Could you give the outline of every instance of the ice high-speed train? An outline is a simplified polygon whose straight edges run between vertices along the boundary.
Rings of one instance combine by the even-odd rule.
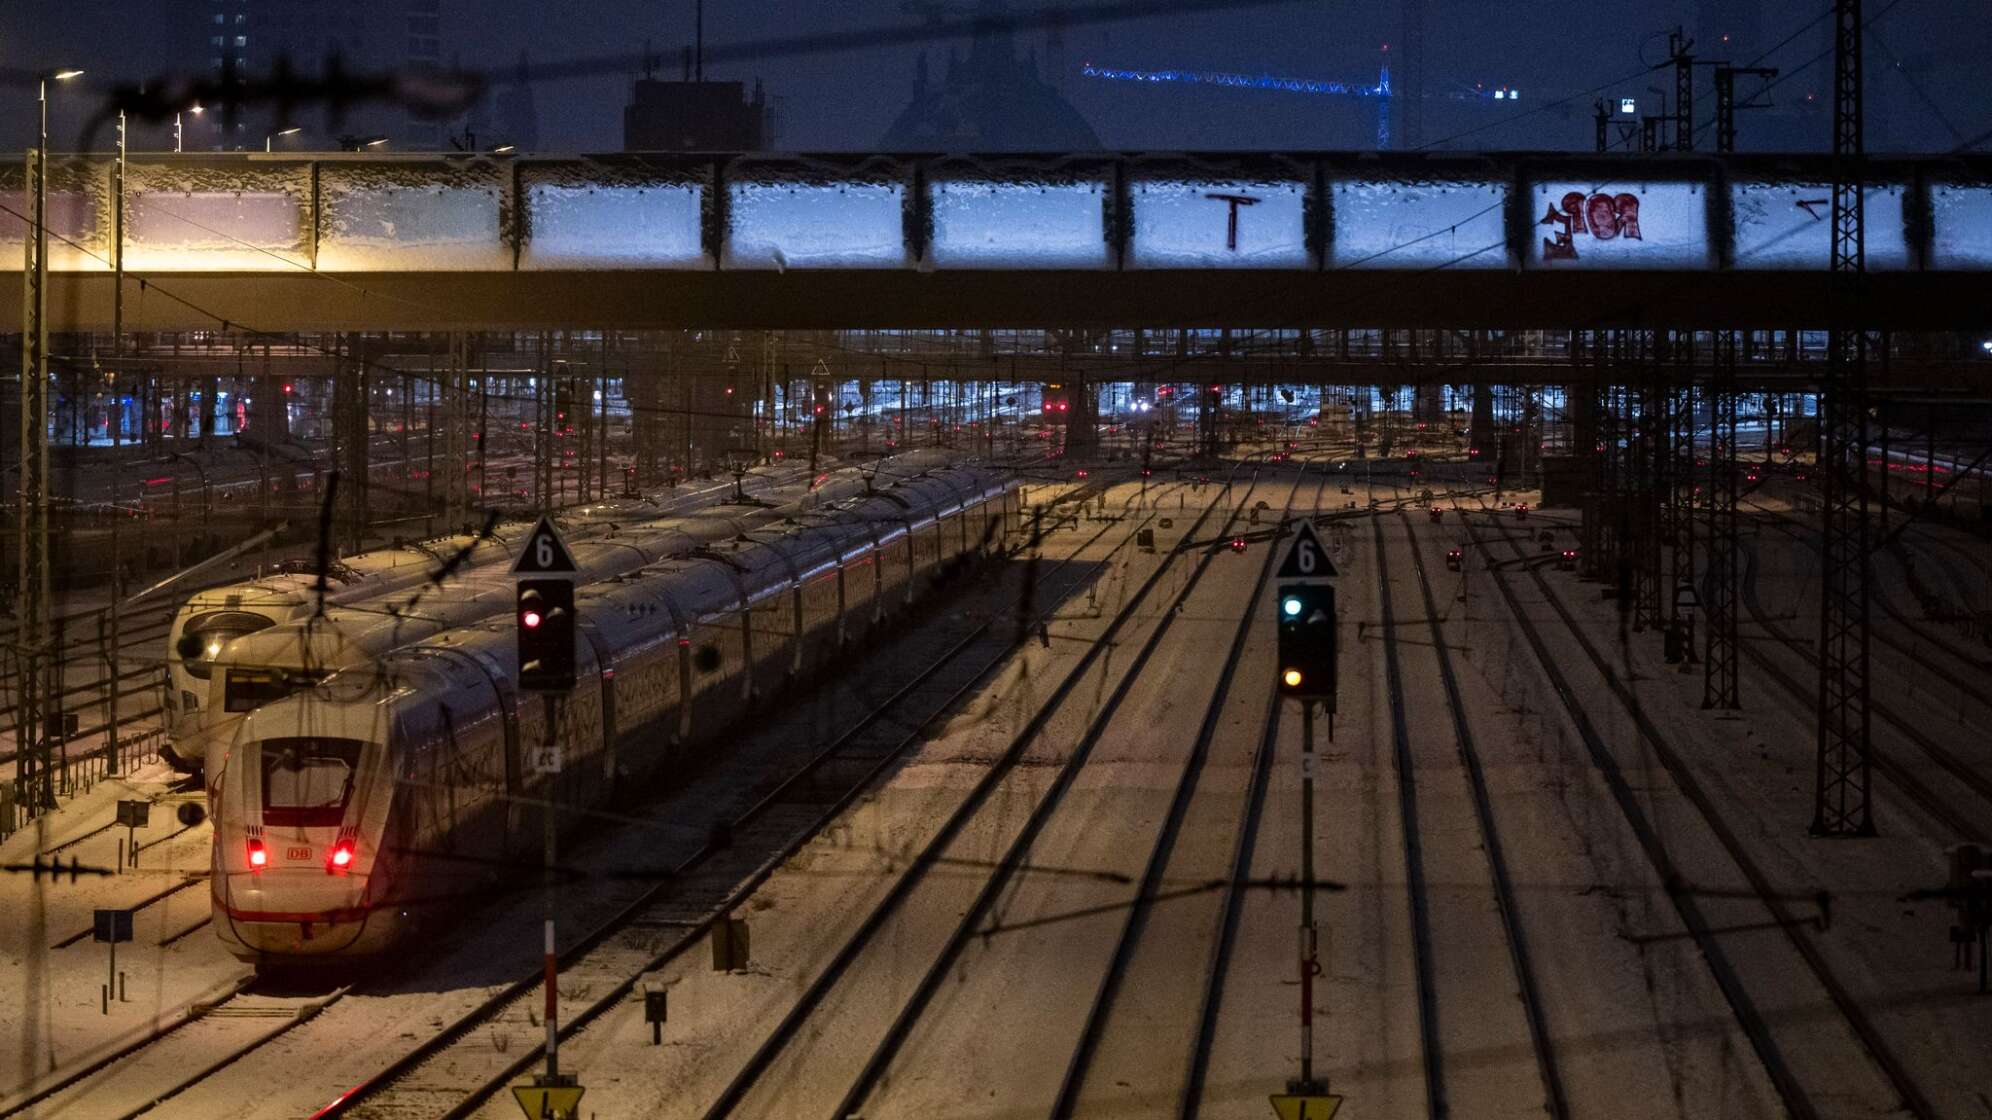
[[[346,652],[363,659],[437,630],[508,610],[510,582],[503,574],[531,523],[506,525],[494,538],[481,541],[465,534],[342,558],[328,572],[327,606],[345,608],[340,633],[353,645]],[[692,491],[661,502],[618,500],[563,513],[560,520],[587,581],[606,578],[717,536],[731,536],[791,503],[806,505],[863,492],[865,471],[837,470],[811,491],[807,469],[786,466],[749,471],[743,478]],[[209,701],[225,702],[226,661],[255,666],[286,647],[286,638],[235,649],[243,638],[317,613],[316,576],[307,563],[258,578],[196,593],[178,611],[168,633],[169,656],[165,694],[169,736],[166,754],[175,767],[192,774],[203,767],[209,726],[214,723]],[[447,584],[424,594],[412,615],[397,618],[385,612],[409,599],[447,559],[468,546],[472,552]],[[868,469],[886,479],[943,466],[950,460],[934,451],[891,458]],[[701,515],[701,511],[724,510],[721,516]]]
[[[348,659],[313,681],[283,680],[230,720],[227,747],[210,758],[216,824],[211,885],[216,931],[233,954],[266,966],[380,952],[425,918],[437,918],[508,859],[537,851],[543,826],[531,803],[551,797],[566,807],[600,803],[717,749],[722,731],[805,673],[863,671],[852,650],[931,587],[1014,534],[1018,516],[1015,485],[990,468],[961,466],[911,478],[770,522],[578,590],[580,685],[559,705],[517,692],[516,637],[509,611],[364,660]],[[323,639],[328,622],[272,627],[300,645]]]

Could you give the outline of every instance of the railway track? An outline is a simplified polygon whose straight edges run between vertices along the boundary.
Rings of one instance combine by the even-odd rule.
[[[132,1117],[178,1098],[326,1011],[354,989],[342,988],[329,997],[268,1000],[257,993],[253,972],[232,979],[229,989],[173,1011],[162,1026],[76,1071],[65,1071],[16,1100],[0,1102],[0,1120],[97,1086],[96,1075],[114,1063],[126,1078],[150,1070],[158,1082]],[[858,783],[834,803],[840,809],[874,776],[896,760],[892,752],[865,754],[877,735],[898,736],[892,721],[899,707],[919,699],[931,703],[936,680],[961,671],[962,653],[996,639],[1006,620],[992,616],[927,664],[921,676],[896,692],[724,830],[735,837],[731,843],[714,838],[647,893],[569,949],[562,959],[578,961],[681,891],[695,872],[730,884],[745,876],[763,876],[782,861],[777,857],[762,867],[727,865],[728,853],[750,848],[738,841],[743,828],[759,825],[785,832],[793,826],[797,809],[823,800],[823,790]],[[497,994],[381,1074],[350,1091],[323,1113],[330,1117],[362,1105],[394,1079],[520,1001],[506,998],[516,988],[536,1003],[540,978],[538,973]],[[1051,580],[1091,544],[1113,530],[1118,521],[1106,520],[1083,542],[1052,564],[1039,580]],[[280,1029],[244,1032],[238,1022],[280,1015],[290,1016]],[[163,1046],[194,1051],[191,1056],[156,1063],[152,1057]],[[393,980],[392,974],[359,987],[359,995],[375,994]],[[203,920],[161,939],[166,946],[209,923]],[[1134,539],[1131,530],[1122,546],[1086,567],[1090,571],[1106,564]],[[192,878],[146,901],[153,902],[206,880]],[[920,726],[929,722],[972,682],[961,683]],[[575,1031],[593,1017],[584,1013],[567,1024]],[[676,953],[698,942],[695,932],[676,948]],[[596,1015],[613,1004],[613,997],[597,1004]],[[901,751],[914,737],[906,735],[896,746]],[[408,962],[408,970],[430,962],[425,959]],[[860,779],[836,771],[862,770]],[[798,846],[809,838],[806,832],[793,841]],[[698,921],[711,922],[702,908]],[[197,1066],[196,1077],[184,1072]]]
[[[639,980],[700,946],[715,920],[737,908],[795,853],[813,840],[921,740],[931,726],[1009,657],[1017,642],[985,622],[929,663],[926,669],[726,827],[732,850],[774,850],[750,865],[726,864],[723,849],[707,845],[673,870],[669,877],[560,956],[561,981],[607,991],[561,1021],[561,1038],[569,1039],[621,1005]],[[454,1100],[441,1116],[467,1117],[540,1061],[536,1051],[504,1062],[474,1085],[448,1059],[477,1029],[537,1003],[541,978],[537,973],[506,988],[317,1113],[314,1120],[343,1116],[437,1115],[435,1101]],[[1073,564],[1068,580],[1075,585],[1134,544],[1133,528],[1100,559],[1081,563],[1078,556],[1116,526],[1110,520],[1038,579],[1051,582]],[[644,926],[682,930],[662,952],[618,937],[624,930]],[[766,836],[768,845],[744,843],[744,837]],[[916,712],[900,712],[901,706],[917,699]],[[491,1069],[489,1060],[475,1062],[476,1068]]]
[[[1226,978],[1235,949],[1273,767],[1276,756],[1284,698],[1275,690],[1270,693],[1260,734],[1254,749],[1232,849],[1204,981],[1199,997],[1195,1031],[1185,1062],[1185,1078],[1177,1109],[1182,1120],[1195,1120],[1200,1116],[1225,996]],[[1328,479],[1325,472],[1317,486],[1313,508],[1319,510]]]
[[[1104,734],[1217,554],[1205,548],[1110,692],[1100,699],[1082,734],[1065,753],[1052,778],[974,896],[849,1085],[832,1115],[858,1115],[879,1089],[916,1026],[970,944],[978,938],[1000,899],[1013,888],[1017,872],[1027,865],[1032,846],[1055,815]],[[1021,732],[921,854],[925,868],[930,868],[1022,758],[1047,722],[1082,678],[1094,653],[1107,647],[1169,567],[1164,563],[1130,600],[1092,649]],[[770,1068],[773,1058],[797,1033],[792,1025],[777,1046],[739,1072],[722,1095],[704,1112],[705,1120],[717,1120],[738,1113],[748,1089]],[[873,940],[885,921],[919,885],[921,876],[904,876],[859,935],[848,941],[838,957],[850,960]],[[1069,1117],[1076,1103],[1076,1081],[1083,1077],[1086,1039],[1097,1039],[1097,1022],[1083,1029],[1052,1114]],[[1209,739],[1201,735],[1168,816],[1177,823],[1186,804],[1183,790],[1194,790],[1194,770]],[[1125,952],[1119,952],[1104,976],[1101,991],[1110,1002],[1115,973],[1127,966]],[[1218,534],[1229,534],[1251,494],[1249,485],[1246,499],[1231,511]],[[1188,534],[1193,539],[1215,506],[1206,508]],[[1187,551],[1180,546],[1169,556],[1172,561]],[[1222,704],[1222,687],[1212,706]],[[1143,908],[1138,895],[1133,912]],[[1143,889],[1153,885],[1144,874]],[[1130,943],[1124,926],[1123,946]]]
[[[1946,829],[1956,839],[1984,842],[1989,834],[1983,809],[1975,814],[1962,812],[1891,752],[1871,752],[1870,765],[1899,791],[1905,800]],[[1876,719],[1919,748],[1935,765],[1986,804],[1992,806],[1992,780],[1915,726],[1887,703],[1870,697],[1869,710]],[[1791,635],[1765,612],[1756,589],[1757,553],[1746,550],[1747,564],[1740,597],[1746,613],[1765,632],[1812,671],[1816,673],[1819,659],[1807,643]],[[1816,698],[1813,688],[1787,671],[1755,643],[1741,642],[1738,646],[1757,668],[1809,713]]]
[[[1872,639],[1911,660],[1924,671],[1940,679],[1978,702],[1986,712],[1992,712],[1992,692],[1962,675],[1941,660],[1934,659],[1917,642],[1905,642],[1882,627],[1871,627]],[[1875,595],[1874,600],[1880,609],[1922,642],[1944,651],[1954,659],[1983,668],[1985,663],[1953,646],[1899,609],[1886,595]],[[1760,508],[1774,528],[1815,553],[1818,549],[1816,535],[1782,512]]]
[[[1434,972],[1429,894],[1424,867],[1416,777],[1405,710],[1401,667],[1397,648],[1396,623],[1389,581],[1383,574],[1388,570],[1381,517],[1373,517],[1387,694],[1403,856],[1410,915],[1422,1069],[1429,1116],[1441,1119],[1450,1115],[1444,1072],[1444,1048],[1440,1038],[1437,987]]]
[[[1539,627],[1516,596],[1507,571],[1495,565],[1492,546],[1476,531],[1470,514],[1465,519],[1470,542],[1484,559],[1504,602],[1659,880],[1667,889],[1668,899],[1692,938],[1789,1115],[1800,1120],[1831,1116],[1793,1070],[1791,1061],[1727,945],[1708,918],[1699,895],[1687,887],[1696,879],[1676,859],[1617,757],[1604,740],[1559,660],[1551,653]],[[1743,844],[1667,736],[1663,735],[1537,566],[1520,565],[1638,731],[1644,743],[1748,885],[1754,902],[1766,912],[1899,1103],[1899,1107],[1919,1120],[1936,1120],[1938,1114],[1894,1049],[1830,965],[1801,920]],[[1527,556],[1511,539],[1508,544],[1518,560]]]
[[[1571,1115],[1555,1045],[1548,1028],[1541,988],[1537,982],[1513,880],[1480,756],[1461,694],[1449,643],[1424,562],[1424,553],[1409,515],[1400,509],[1398,518],[1403,528],[1450,719],[1456,752],[1465,778],[1481,845],[1486,857],[1494,899],[1543,1092],[1543,1110],[1554,1120],[1564,1120]],[[1402,766],[1408,771],[1408,744],[1403,742],[1402,693],[1389,581],[1382,578],[1380,594],[1384,606],[1386,643],[1394,730],[1399,734],[1398,750]],[[1380,574],[1384,569],[1384,536],[1381,518],[1374,523]],[[1411,843],[1411,815],[1406,815],[1407,845]],[[1428,1065],[1428,1079],[1438,1073]]]
[[[1065,1070],[1050,1115],[1063,1119],[1084,1113],[1083,1095],[1103,1039],[1112,1026],[1116,1006],[1158,901],[1164,896],[1165,880],[1219,730],[1219,724],[1232,697],[1234,678],[1244,658],[1248,635],[1259,620],[1257,609],[1281,551],[1276,540],[1265,552],[1194,739],[1108,961]],[[1240,893],[1249,877],[1249,836],[1256,831],[1265,785],[1256,775],[1239,821],[1238,845],[1247,846],[1246,868],[1239,870],[1236,845],[1231,866],[1236,874],[1224,889]],[[1208,960],[1204,993],[1222,989],[1221,975],[1229,966],[1229,947],[1220,935]],[[1207,1017],[1214,1023],[1216,1007],[1198,1004],[1198,1044],[1189,1055],[1189,1068],[1202,1070],[1208,1067],[1209,1038],[1202,1025]],[[1268,712],[1253,764],[1270,766],[1278,711],[1276,703]],[[1187,1084],[1179,1107],[1192,1115],[1200,1105],[1201,1079],[1193,1097]],[[1284,506],[1289,515],[1305,476],[1303,472]],[[1220,902],[1220,913],[1229,913],[1231,902]],[[1121,687],[1130,687],[1134,676],[1131,672]],[[1102,712],[1102,729],[1111,712]],[[1151,640],[1160,643],[1161,629]]]

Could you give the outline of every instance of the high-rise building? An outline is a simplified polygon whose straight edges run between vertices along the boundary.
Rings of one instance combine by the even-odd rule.
[[[169,0],[179,11],[180,56],[194,64],[181,66],[218,79],[230,68],[247,78],[266,78],[284,58],[299,74],[318,75],[335,56],[349,72],[434,73],[442,68],[445,15],[443,0]],[[255,149],[267,143],[298,149],[334,147],[342,136],[365,141],[384,136],[394,148],[428,150],[445,147],[445,122],[424,119],[399,105],[372,103],[355,106],[338,119],[323,105],[298,110],[299,119],[278,120],[276,110],[259,107],[242,111],[230,125],[218,111],[186,120],[186,148]],[[292,127],[303,130],[276,141],[276,134]]]
[[[512,144],[520,151],[535,151],[540,147],[536,106],[525,52],[521,50],[512,80],[496,93],[496,122],[499,142]]]

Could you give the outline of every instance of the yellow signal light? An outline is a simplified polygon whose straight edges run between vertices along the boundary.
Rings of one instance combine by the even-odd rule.
[[[1283,680],[1286,686],[1290,688],[1298,687],[1301,683],[1302,679],[1302,673],[1297,669],[1287,669],[1283,675]]]

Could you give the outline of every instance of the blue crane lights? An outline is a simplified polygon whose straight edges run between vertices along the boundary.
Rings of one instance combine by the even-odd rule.
[[[1298,93],[1362,97],[1392,97],[1387,65],[1381,69],[1378,81],[1372,85],[1323,80],[1196,70],[1147,70],[1100,67],[1088,62],[1082,65],[1082,77],[1110,80],[1141,82],[1169,82]]]
[[[1377,120],[1377,145],[1380,150],[1391,149],[1390,101],[1400,95],[1392,88],[1388,64],[1381,65],[1376,83],[1370,84],[1247,73],[1179,69],[1147,70],[1098,66],[1089,61],[1082,64],[1080,73],[1083,78],[1142,83],[1169,83],[1213,86],[1227,88],[1356,98],[1375,101]],[[1440,95],[1455,100],[1480,100],[1519,101],[1521,90],[1506,85],[1491,89],[1478,85]]]

